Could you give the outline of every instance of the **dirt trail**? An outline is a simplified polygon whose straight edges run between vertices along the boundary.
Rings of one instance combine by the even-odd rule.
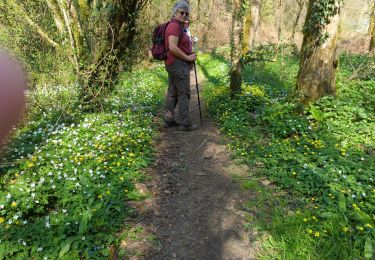
[[[247,167],[239,166],[232,160],[224,142],[218,130],[207,116],[203,107],[203,126],[198,130],[191,132],[182,132],[173,127],[162,131],[157,150],[157,159],[154,166],[147,171],[154,176],[154,182],[148,184],[154,195],[154,199],[139,203],[143,217],[139,224],[145,228],[147,234],[154,234],[157,242],[151,246],[146,238],[141,242],[130,244],[126,247],[130,253],[129,259],[207,259],[211,260],[220,259],[255,259],[257,245],[253,238],[255,233],[251,231],[244,232],[245,214],[238,207],[240,203],[252,196],[251,192],[243,193],[238,182],[233,181],[233,174],[245,177],[248,171]],[[192,95],[190,108],[193,122],[199,123],[199,116],[195,86],[195,80],[193,72],[191,78],[191,91]]]

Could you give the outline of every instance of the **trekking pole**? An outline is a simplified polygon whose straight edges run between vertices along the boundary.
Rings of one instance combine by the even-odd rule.
[[[198,101],[199,112],[201,125],[203,125],[202,121],[201,106],[200,101],[199,88],[197,74],[196,66],[196,62],[194,60],[193,66],[194,64],[194,69],[196,82],[196,86]]]

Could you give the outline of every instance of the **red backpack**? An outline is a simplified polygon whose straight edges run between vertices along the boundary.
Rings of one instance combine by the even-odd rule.
[[[166,60],[167,58],[167,54],[168,50],[165,45],[165,34],[167,26],[173,21],[168,21],[168,22],[158,25],[154,30],[152,38],[153,46],[152,44],[151,52],[154,59],[159,60]],[[181,30],[181,34],[182,36],[182,32]]]

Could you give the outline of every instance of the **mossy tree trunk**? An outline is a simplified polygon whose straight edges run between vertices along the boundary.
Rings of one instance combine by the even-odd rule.
[[[304,37],[301,52],[300,67],[296,86],[299,93],[301,102],[305,105],[309,103],[317,100],[326,95],[336,95],[336,70],[338,63],[337,48],[336,44],[339,31],[340,11],[339,1],[333,1],[335,6],[331,5],[332,16],[325,16],[320,12],[319,0],[309,0],[307,14],[304,29]],[[316,20],[321,21],[326,20],[317,27]]]
[[[134,40],[138,29],[137,23],[140,12],[149,0],[104,0],[100,1],[82,0],[45,0],[46,9],[40,0],[38,4],[45,14],[46,20],[36,21],[27,8],[29,1],[3,0],[8,7],[7,12],[11,12],[20,21],[37,33],[46,44],[63,53],[68,57],[74,68],[81,87],[80,100],[82,104],[87,104],[89,109],[96,109],[97,97],[110,90],[119,73],[123,67],[131,65],[132,58],[130,54],[135,47]]]
[[[103,41],[94,43],[99,47],[94,48],[96,51],[94,59],[90,63],[90,72],[85,76],[81,96],[81,100],[84,104],[88,104],[89,108],[97,106],[97,97],[106,92],[110,91],[117,79],[117,76],[122,70],[131,68],[132,62],[131,51],[137,47],[133,44],[137,33],[137,21],[141,10],[146,4],[148,0],[111,0],[112,6],[110,11],[105,18],[103,32]]]
[[[373,3],[372,10],[371,14],[370,19],[369,33],[371,37],[369,51],[375,51],[375,3]]]
[[[242,54],[245,54],[252,50],[256,34],[256,33],[259,23],[260,6],[261,2],[260,0],[251,0],[250,3],[250,7],[247,12],[243,28],[243,33],[242,50]]]
[[[242,53],[241,47],[242,47],[244,16],[246,11],[245,6],[245,0],[233,0],[232,7],[233,7],[232,14],[232,19],[230,39],[231,49],[231,66],[229,76],[230,74],[230,90],[233,95],[241,91],[242,79],[241,73],[242,73],[241,55]]]

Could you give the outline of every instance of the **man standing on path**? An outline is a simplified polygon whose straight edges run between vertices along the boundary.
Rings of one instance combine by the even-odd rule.
[[[184,22],[188,20],[190,8],[187,1],[178,1],[172,9],[172,16],[171,23],[167,26],[165,34],[167,54],[167,58],[165,62],[166,69],[168,73],[169,85],[166,99],[166,103],[164,119],[164,126],[167,127],[179,126],[179,129],[185,131],[192,131],[198,129],[197,125],[191,122],[189,114],[190,88],[190,73],[191,65],[196,59],[196,54],[192,54],[192,44],[190,39],[186,32],[183,29]],[[174,111],[178,101],[180,120],[180,125],[174,120]]]

